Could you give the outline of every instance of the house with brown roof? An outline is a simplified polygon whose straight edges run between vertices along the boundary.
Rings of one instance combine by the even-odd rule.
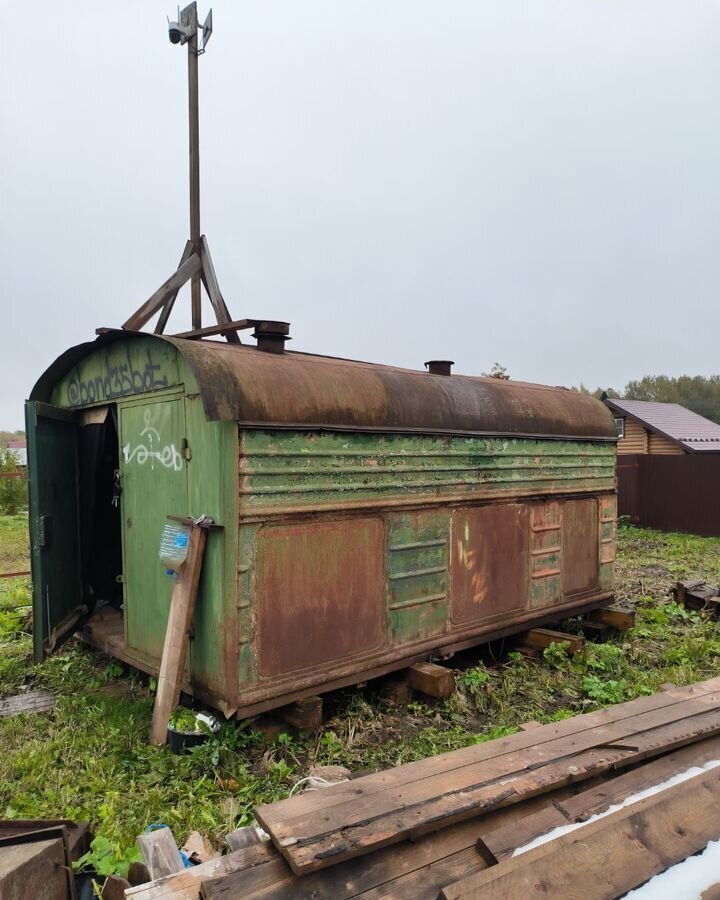
[[[677,455],[693,453],[720,453],[720,426],[678,404],[672,403],[651,402],[608,398],[604,401],[614,415],[618,434],[617,451],[619,455],[632,454],[648,454]]]
[[[617,454],[618,514],[637,524],[663,530],[682,531],[705,535],[720,536],[720,426],[678,404],[604,398],[605,403],[614,416],[618,434]]]

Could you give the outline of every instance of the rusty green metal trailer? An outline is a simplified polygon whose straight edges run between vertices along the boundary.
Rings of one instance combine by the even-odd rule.
[[[283,338],[264,347],[113,331],[67,351],[40,377],[27,404],[36,658],[42,658],[78,627],[87,640],[142,670],[155,674],[159,667],[172,586],[157,555],[165,517],[210,515],[222,528],[210,533],[190,644],[187,688],[217,709],[241,717],[387,672],[607,602],[612,598],[616,508],[615,429],[611,414],[599,401],[575,391],[494,379],[438,374],[284,351]]]

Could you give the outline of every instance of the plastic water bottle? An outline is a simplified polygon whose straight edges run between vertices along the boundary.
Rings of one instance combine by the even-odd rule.
[[[182,523],[169,522],[164,525],[160,546],[159,556],[163,564],[167,566],[169,572],[175,572],[183,564],[187,557],[190,534],[190,527]]]

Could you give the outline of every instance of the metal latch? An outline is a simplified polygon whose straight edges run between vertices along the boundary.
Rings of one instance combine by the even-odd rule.
[[[190,461],[192,458],[192,452],[189,443],[188,439],[186,437],[182,439],[181,446],[181,451],[182,455],[186,461]]]

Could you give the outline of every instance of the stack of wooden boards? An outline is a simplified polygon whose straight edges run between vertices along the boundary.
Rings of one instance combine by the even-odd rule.
[[[556,723],[531,727],[506,737],[300,795],[256,810],[256,817],[273,839],[163,880],[126,891],[129,900],[156,900],[169,897],[215,900],[289,899],[336,900],[391,898],[458,900],[523,897],[539,892],[558,898],[616,898],[720,837],[720,817],[715,813],[720,795],[720,767],[707,769],[686,781],[513,858],[513,851],[560,825],[581,822],[625,798],[696,766],[720,760],[720,678],[683,688],[668,686],[660,693]]]

